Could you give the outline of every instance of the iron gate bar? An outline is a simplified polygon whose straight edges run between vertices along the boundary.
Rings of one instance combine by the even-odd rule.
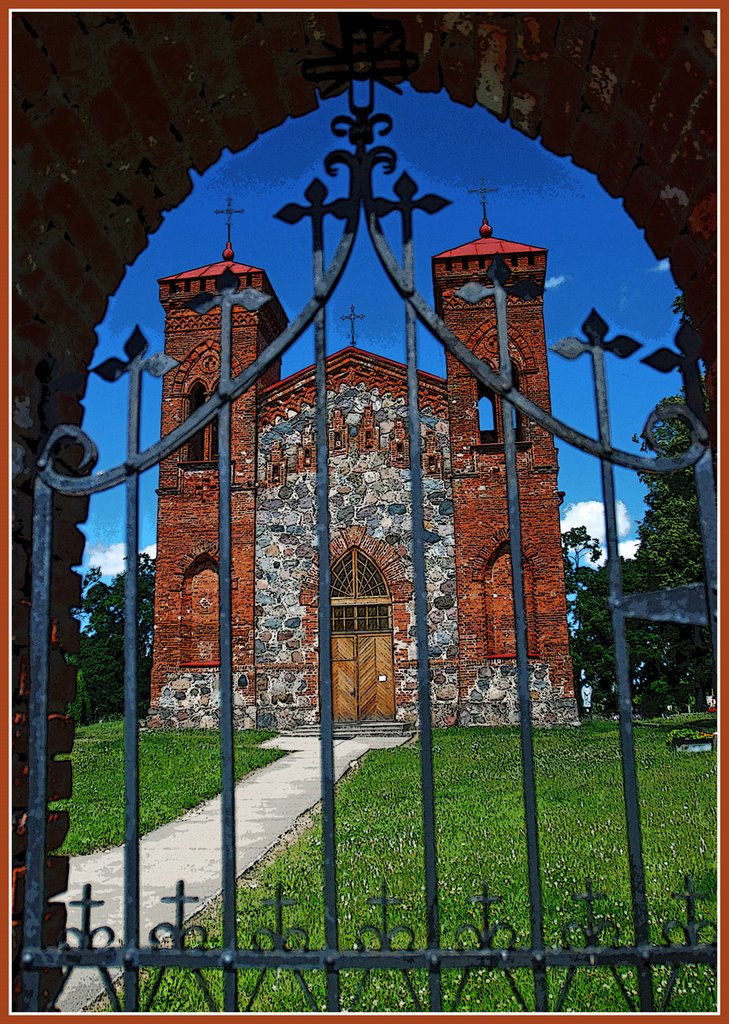
[[[331,586],[329,500],[327,393],[326,366],[326,309],[322,304],[315,319],[316,446],[317,454],[316,484],[317,520],[316,530],[319,565],[318,594],[318,658],[322,811],[322,844],[324,891],[324,921],[325,943],[329,951],[338,949],[338,899],[336,853],[336,824],[334,789],[333,692],[331,665],[331,618],[330,595]],[[315,296],[321,296],[323,287],[324,245],[323,213],[319,216],[312,215],[312,247]],[[334,1013],[340,1008],[339,974],[332,969],[334,962],[330,952],[326,959],[327,1010]]]
[[[134,459],[88,477],[70,477],[55,471],[50,458],[50,450],[63,441],[75,441],[91,451],[96,460],[96,447],[83,431],[70,425],[54,428],[45,444],[45,459],[36,464],[49,484],[61,494],[83,496],[107,490],[123,482],[131,469],[143,472],[181,447],[202,427],[210,423],[223,405],[234,401],[248,390],[256,381],[314,321],[317,310],[327,302],[346,265],[354,238],[348,229],[341,237],[337,254],[323,276],[326,283],[325,298],[312,298],[296,319],[250,365],[231,381],[224,392],[219,389],[178,427],[142,451]],[[621,467],[649,473],[666,474],[695,466],[707,452],[708,432],[702,422],[686,405],[669,406],[670,415],[685,421],[692,439],[690,447],[680,456],[673,458],[640,456],[615,448],[605,451],[598,441],[556,419],[513,388],[506,387],[502,379],[468,349],[446,326],[414,288],[410,294],[404,289],[386,240],[375,227],[371,227],[372,241],[387,273],[401,295],[407,295],[421,321],[476,378],[508,401],[533,422],[571,445]],[[253,289],[245,289],[241,293],[266,298]],[[492,296],[495,291],[484,287],[480,297]],[[713,477],[710,473],[708,492],[714,494]],[[464,297],[468,301],[477,301],[469,291]],[[258,308],[247,304],[251,299],[243,299],[244,308]],[[356,220],[351,230],[356,230]]]
[[[218,456],[219,594],[220,722],[222,795],[221,814],[222,901],[224,965],[229,968],[237,946],[236,910],[235,781],[233,722],[232,621],[231,524],[231,405],[228,401],[220,410],[218,416]],[[232,281],[221,289],[220,300],[221,332],[220,361],[220,384],[224,393],[229,389],[231,376],[232,314],[238,280],[231,274]],[[237,972],[226,968],[224,975],[224,1008],[228,1013],[237,1010]]]
[[[45,878],[47,763],[50,594],[52,584],[53,494],[40,473],[34,483],[32,537],[32,597],[29,618],[30,647],[29,664],[31,682],[28,705],[29,724],[28,735],[28,761],[29,767],[27,824],[28,843],[26,857],[25,898],[23,932],[25,951],[21,957],[23,1006],[30,1010],[40,1005],[40,976],[34,965],[33,951],[43,947],[42,928],[45,903]],[[41,642],[32,643],[35,637]]]
[[[415,602],[418,689],[418,721],[420,737],[420,747],[426,911],[426,938],[430,954],[428,959],[430,1012],[440,1012],[442,1008],[441,978],[439,969],[440,932],[433,771],[431,682],[430,675],[427,596],[424,555],[424,522],[416,326],[415,315],[406,299],[404,303],[406,337],[408,402],[407,415],[409,442],[413,581]],[[412,285],[414,281],[414,268],[412,234],[412,206],[406,203],[403,196],[402,216],[403,258],[406,283]]]
[[[139,948],[139,907],[140,885],[139,858],[139,771],[138,748],[137,610],[139,529],[138,472],[131,468],[126,480],[125,536],[126,544],[126,572],[124,582],[124,761],[125,792],[124,801],[125,828],[124,845],[124,945],[127,955]],[[128,371],[127,444],[127,460],[130,466],[139,449],[141,397],[142,359],[147,347],[140,334],[136,341],[134,334],[126,346],[137,350],[130,360]],[[129,958],[125,956],[124,981],[124,1006],[130,1012],[138,1011],[138,970]]]
[[[363,950],[345,949],[267,950],[238,948],[231,964],[223,960],[227,952],[221,949],[173,949],[141,947],[129,959],[137,967],[159,967],[222,970],[295,968],[337,972],[348,969],[399,970],[403,968],[427,971],[431,970],[431,952],[426,948],[407,950]],[[716,965],[717,948],[713,942],[694,945],[668,946],[652,944],[642,946],[560,948],[545,946],[543,952],[545,967],[566,967],[635,966],[642,960],[654,966],[699,964]],[[439,949],[440,971],[463,968],[515,969],[522,968],[533,970],[533,951],[530,947],[482,949],[445,948]],[[54,948],[38,948],[31,952],[33,971],[67,966],[112,968],[124,966],[124,949],[118,946],[87,950]]]
[[[536,1007],[539,1012],[546,1012],[548,1008],[544,957],[543,908],[538,829],[531,701],[527,647],[525,601],[523,579],[522,538],[519,489],[516,455],[516,434],[512,416],[502,397],[502,425],[505,449],[506,477],[510,549],[519,695],[519,716],[529,887],[531,926],[531,943],[533,950],[533,971]],[[506,294],[499,280],[499,267],[492,268],[494,282],[500,374],[511,389],[513,376],[506,321]]]
[[[606,534],[609,602],[611,609],[618,700],[621,759],[627,830],[634,931],[634,943],[644,947],[648,942],[648,918],[642,846],[642,831],[634,745],[632,696],[625,626],[625,616],[619,606],[623,593],[616,518],[616,501],[613,466],[603,459],[600,464],[601,468]],[[591,343],[589,347],[592,363],[599,437],[607,449],[611,446],[611,432],[604,350],[590,328],[586,327]],[[650,965],[638,963],[638,974],[640,1007],[643,1012],[651,1012],[653,1008],[653,991]]]

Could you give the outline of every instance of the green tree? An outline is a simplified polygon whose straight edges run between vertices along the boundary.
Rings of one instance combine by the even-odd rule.
[[[646,491],[645,514],[638,528],[640,545],[635,559],[620,559],[625,594],[672,588],[703,580],[703,552],[693,468],[670,474],[640,473]],[[690,626],[627,619],[626,636],[636,707],[646,714],[661,714],[670,705],[684,708],[691,703],[703,709],[707,690],[713,687],[713,667],[708,630]],[[580,526],[563,534],[563,546],[570,635],[570,648],[577,679],[583,669],[594,689],[593,699],[597,710],[614,711],[614,641],[608,601],[607,567],[599,565],[599,544]],[[656,426],[654,436],[666,455],[674,457],[687,449],[690,435],[684,421],[669,418]],[[683,396],[673,396],[661,404],[682,403]]]
[[[124,586],[126,569],[106,584],[99,568],[93,567],[85,574],[80,607],[74,610],[82,622],[79,651],[69,658],[77,668],[77,696],[69,711],[78,722],[90,722],[120,716],[124,709]],[[155,562],[150,556],[140,553],[138,569],[137,647],[139,696],[138,715],[145,715],[149,703],[154,604]]]
[[[700,527],[700,515],[693,467],[670,474],[641,473],[640,477],[647,491],[645,500],[646,512],[638,529],[640,545],[636,561],[639,575],[637,590],[658,590],[704,581],[703,550]],[[645,663],[639,681],[640,699],[654,704],[662,690],[670,703],[686,705],[693,699],[699,708],[705,707],[706,690],[713,687],[713,667],[709,631],[698,627],[661,623],[654,626],[655,640],[654,659]],[[688,449],[690,441],[688,426],[680,419],[666,419],[655,427],[654,436],[666,456],[676,457]],[[667,405],[684,402],[683,394],[662,400]]]
[[[598,540],[590,536],[584,525],[566,531],[563,537],[563,550],[570,636],[570,651],[577,680],[584,673],[593,688],[593,705],[598,712],[610,713],[616,710],[614,643],[612,620],[608,600],[609,581],[606,565],[598,565],[602,554]],[[631,665],[639,664],[652,647],[646,624],[627,622],[626,635]],[[639,589],[635,561],[621,558],[624,591],[629,592]]]

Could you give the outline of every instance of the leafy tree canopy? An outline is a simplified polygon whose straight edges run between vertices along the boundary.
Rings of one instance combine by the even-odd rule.
[[[693,468],[669,474],[639,474],[646,489],[645,514],[638,528],[640,545],[635,559],[620,559],[624,593],[633,593],[665,589],[704,580],[703,553]],[[626,633],[636,705],[648,714],[662,713],[669,706],[685,706],[693,701],[702,708],[707,691],[715,686],[708,630],[695,627],[628,619]],[[582,525],[562,535],[572,658],[577,679],[583,671],[593,686],[593,699],[597,710],[610,711],[615,709],[613,631],[608,602],[608,578],[606,566],[598,566],[601,548]],[[674,458],[689,447],[689,431],[684,421],[669,418],[656,426],[653,435],[666,455]],[[683,402],[683,395],[665,399],[662,404]]]
[[[94,567],[86,573],[83,584],[81,605],[75,611],[82,623],[79,651],[69,658],[77,666],[77,694],[68,711],[78,722],[87,723],[120,716],[124,709],[124,591],[126,569],[108,583],[103,580],[100,568]],[[139,556],[138,571],[137,647],[138,713],[144,715],[149,704],[149,687],[151,667],[154,603],[155,560],[142,552]]]

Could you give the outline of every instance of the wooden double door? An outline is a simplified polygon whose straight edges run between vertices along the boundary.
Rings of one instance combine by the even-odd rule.
[[[332,657],[333,713],[336,721],[393,720],[395,712],[392,619],[392,600],[384,577],[377,565],[360,549],[355,547],[346,552],[332,567],[331,579],[332,629],[331,653]]]
[[[384,720],[394,718],[394,686],[392,633],[377,634],[339,635],[332,636],[333,718],[338,721]]]

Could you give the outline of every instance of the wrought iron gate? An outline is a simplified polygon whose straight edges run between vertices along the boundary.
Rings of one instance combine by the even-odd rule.
[[[368,973],[375,968],[402,971],[416,1009],[457,1010],[464,983],[473,970],[503,972],[523,1009],[561,1010],[574,974],[582,967],[602,967],[618,981],[629,1010],[653,1011],[653,966],[670,966],[670,977],[659,997],[660,1009],[669,1008],[678,972],[687,964],[716,965],[715,925],[696,916],[697,895],[689,878],[680,897],[686,904],[686,920],[666,923],[663,942],[650,941],[634,748],[630,684],[624,624],[628,617],[709,625],[716,643],[716,524],[712,454],[709,448],[698,364],[700,341],[688,325],[677,336],[678,353],[664,349],[643,360],[660,372],[679,366],[684,382],[686,404],[659,407],[652,413],[643,432],[658,457],[638,456],[612,446],[604,363],[609,356],[627,358],[640,346],[623,336],[606,341],[608,327],[594,310],[584,322],[585,340],[565,339],[554,348],[568,360],[587,354],[592,365],[599,436],[596,439],[575,431],[526,399],[515,387],[508,344],[507,297],[511,291],[526,299],[536,294],[531,283],[508,285],[508,267],[497,256],[482,283],[469,282],[458,295],[469,303],[494,299],[498,327],[499,370],[492,370],[457,339],[414,287],[413,226],[415,212],[436,214],[447,202],[434,195],[417,196],[417,186],[405,172],[394,183],[394,199],[373,193],[373,169],[395,172],[396,156],[391,148],[375,143],[376,135],[387,135],[390,117],[375,112],[374,85],[405,79],[418,60],[406,52],[391,23],[360,18],[360,29],[345,34],[341,49],[333,48],[332,61],[312,61],[303,70],[307,77],[330,90],[349,87],[350,117],[339,117],[331,124],[335,135],[348,138],[353,150],[333,150],[323,162],[329,176],[342,167],[350,178],[346,198],[330,198],[327,187],[318,178],[305,190],[306,205],[288,204],[277,215],[290,224],[310,220],[313,240],[313,296],[294,322],[235,379],[231,375],[232,310],[258,308],[268,297],[241,284],[229,270],[218,279],[215,293],[196,296],[189,306],[201,314],[217,305],[221,310],[220,365],[218,390],[176,430],[143,451],[139,447],[140,392],[144,372],[162,376],[176,364],[166,354],[148,354],[147,343],[137,329],[125,346],[126,360],[110,359],[95,370],[108,381],[126,376],[128,383],[127,456],[123,464],[96,475],[67,476],[54,460],[59,444],[79,444],[84,451],[82,470],[89,474],[96,459],[95,445],[78,427],[55,428],[38,463],[34,495],[31,632],[30,784],[24,940],[21,954],[24,1009],[44,1010],[39,975],[48,968],[62,969],[65,983],[74,970],[97,970],[115,1010],[154,1009],[155,985],[141,1007],[138,986],[140,969],[182,967],[194,972],[210,1010],[238,1010],[237,973],[245,969],[294,971],[312,1009],[355,1009]],[[481,926],[463,925],[455,935],[443,935],[440,924],[424,554],[420,435],[415,322],[418,320],[483,383],[518,412],[601,462],[632,902],[633,941],[620,941],[610,918],[596,918],[589,878],[580,897],[586,908],[586,923],[578,925],[584,942],[573,945],[569,924],[559,949],[544,944],[536,785],[527,661],[516,437],[511,416],[503,417],[515,617],[531,941],[516,947],[513,930],[488,916],[493,897],[483,888]],[[426,943],[417,949],[411,931],[400,925],[388,928],[388,907],[393,903],[385,887],[372,904],[381,907],[382,927],[372,930],[377,948],[341,948],[338,935],[331,652],[326,366],[325,365],[326,308],[346,266],[362,216],[379,259],[405,304],[413,557],[417,634]],[[322,948],[311,949],[306,934],[283,929],[282,908],[286,904],[280,888],[271,902],[277,909],[277,928],[268,932],[267,949],[259,942],[243,949],[237,941],[231,642],[230,408],[311,324],[315,325],[324,939]],[[200,429],[217,418],[220,528],[220,678],[221,678],[222,854],[223,942],[220,948],[187,948],[183,908],[190,899],[179,881],[175,895],[176,921],[139,936],[137,649],[138,476],[190,440]],[[50,620],[54,495],[88,495],[121,485],[126,491],[126,589],[125,589],[125,838],[124,927],[120,938],[94,920],[99,905],[88,884],[81,893],[82,929],[70,930],[57,948],[43,946]],[[693,465],[701,512],[706,583],[648,594],[623,594],[615,512],[614,467],[667,474]],[[652,434],[658,422],[679,417],[689,427],[691,446],[680,458],[662,457]],[[341,1007],[339,977],[343,970],[362,972],[353,1006]],[[380,228],[384,216],[400,219],[402,259],[398,260]],[[326,979],[326,1004],[320,1007],[303,979],[303,971],[322,972]],[[223,972],[223,1005],[216,1005],[200,972],[203,968]],[[547,971],[566,967],[568,976],[554,1005],[548,1005]],[[338,220],[343,226],[333,260],[326,263],[325,225]],[[461,976],[451,1003],[444,1005],[442,971],[457,970]],[[422,1006],[408,972],[425,971],[428,978],[428,1006]],[[621,965],[637,972],[637,1006],[616,972]],[[511,971],[526,967],[533,977],[533,996],[516,988]],[[123,971],[123,1000],[112,983],[110,970]],[[355,82],[366,83],[368,98],[363,104],[355,99]],[[405,948],[396,948],[396,934],[405,935]]]

